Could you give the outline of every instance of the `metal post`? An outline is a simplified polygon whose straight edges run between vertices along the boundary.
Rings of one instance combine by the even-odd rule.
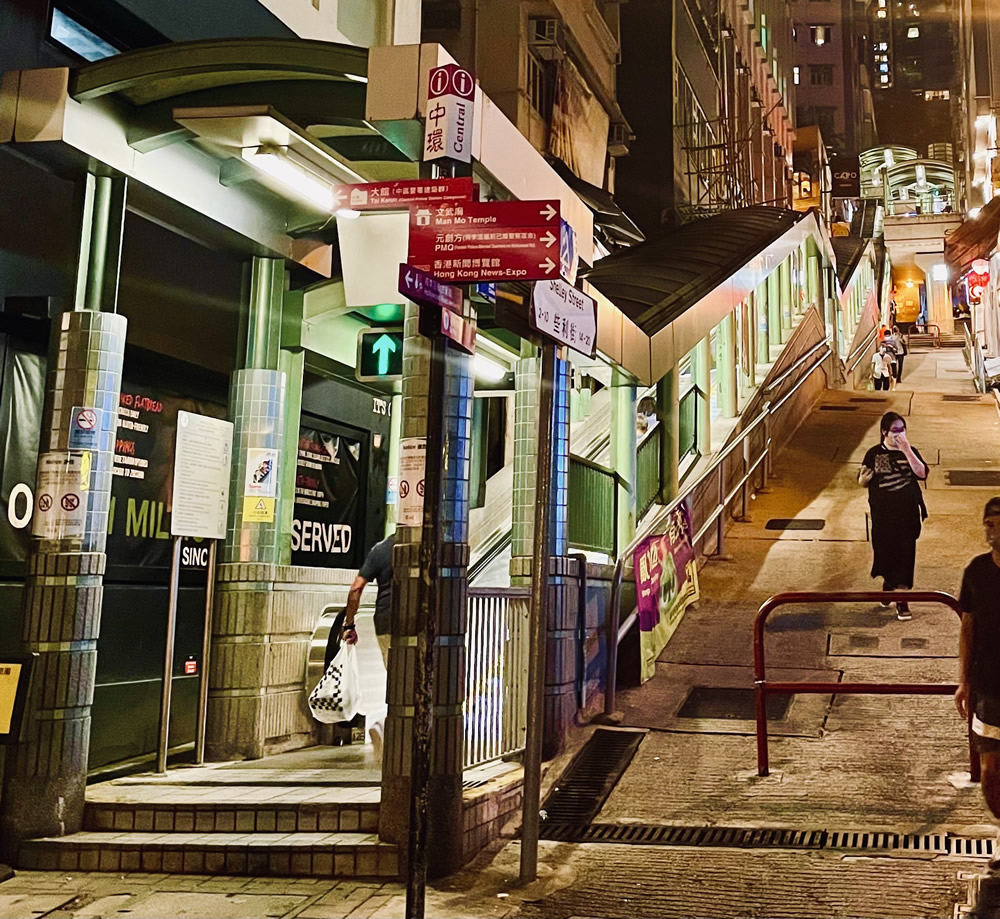
[[[758,776],[765,777],[769,775],[768,726],[767,721],[766,694],[764,681],[758,680],[755,684],[757,757],[758,765]]]
[[[523,885],[537,879],[537,868],[544,705],[546,634],[546,603],[548,591],[550,556],[549,536],[553,430],[553,397],[556,357],[556,345],[547,343],[542,346],[541,370],[537,407],[538,426],[533,561],[531,592],[531,615],[529,627],[528,715],[524,770],[520,880]]]
[[[724,472],[725,466],[725,461],[719,463],[717,470],[719,480],[718,493],[719,491],[718,504],[720,508],[717,519],[717,539],[716,556],[723,556],[725,547],[726,501],[725,476]]]
[[[439,573],[441,550],[440,509],[441,499],[441,458],[444,452],[444,424],[445,378],[448,344],[441,334],[431,337],[430,362],[427,401],[428,410],[424,500],[418,593],[417,651],[415,665],[415,681],[416,685],[412,745],[412,779],[408,841],[408,874],[406,894],[406,919],[420,919],[424,916],[427,867],[428,797],[434,713],[434,693],[435,677],[434,654],[440,602]]]
[[[586,638],[587,634],[586,621],[587,597],[587,557],[581,553],[575,553],[571,556],[577,563],[579,585],[578,589],[577,626],[577,664],[578,706],[580,710],[584,710],[586,706],[587,689],[586,684]]]
[[[209,545],[202,650],[200,666],[201,670],[199,686],[199,701],[195,753],[195,764],[204,763],[209,681],[210,649],[211,643],[217,545],[216,540],[211,540]]]
[[[171,704],[173,667],[179,583],[180,559],[182,537],[174,537],[170,576],[168,603],[166,640],[160,714],[158,747],[157,752],[157,773],[165,773],[167,769],[167,758],[169,742],[169,721]]]
[[[761,491],[767,488],[769,478],[773,475],[771,444],[771,403],[765,404],[765,415],[763,424],[765,457],[764,461],[761,465],[762,472]]]
[[[618,633],[620,625],[620,614],[622,583],[624,575],[624,556],[619,556],[613,573],[611,600],[608,613],[607,634],[606,643],[607,667],[605,691],[605,701],[604,712],[606,716],[612,716],[615,710],[618,649]]]
[[[743,484],[741,490],[741,520],[746,521],[748,517],[748,499],[749,477],[750,462],[749,453],[749,437],[744,437],[743,442],[743,468],[742,472]]]

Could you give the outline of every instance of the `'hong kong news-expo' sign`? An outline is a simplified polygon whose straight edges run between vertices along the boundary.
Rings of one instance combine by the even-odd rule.
[[[478,187],[470,177],[400,180],[356,184],[337,185],[334,189],[335,209],[347,208],[359,211],[394,210],[405,210],[412,206],[430,206],[475,200],[478,194]]]
[[[531,326],[552,340],[565,345],[589,357],[593,356],[596,349],[597,315],[596,300],[561,279],[537,283],[533,289],[530,318]]]
[[[408,263],[445,281],[471,283],[480,281],[547,280],[558,278],[560,271],[560,214],[558,200],[481,203],[477,202],[432,208],[411,208]]]
[[[470,72],[455,64],[448,64],[431,69],[429,74],[425,121],[423,160],[428,161],[445,158],[467,163],[471,162],[472,152],[472,132],[474,113],[475,80]]]

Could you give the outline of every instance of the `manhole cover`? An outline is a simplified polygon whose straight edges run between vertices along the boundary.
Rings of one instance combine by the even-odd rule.
[[[765,525],[765,529],[770,530],[798,530],[802,531],[813,530],[823,530],[825,526],[825,519],[813,518],[772,518]]]
[[[879,638],[875,636],[857,635],[851,635],[849,638],[849,646],[853,649],[870,649],[879,647]]]
[[[756,707],[755,691],[751,689],[708,687],[693,687],[677,714],[677,718],[705,719],[755,720]],[[767,718],[772,721],[782,720],[787,717],[788,711],[793,698],[793,693],[769,693],[767,697]]]
[[[884,403],[888,401],[886,398],[876,398],[854,397],[849,399],[850,402],[855,403]]]
[[[952,486],[1000,486],[1000,470],[950,470],[948,474],[948,484]]]
[[[976,402],[980,401],[980,397],[978,394],[972,395],[946,394],[942,396],[942,400],[948,402]],[[951,371],[955,373],[959,371]]]
[[[857,411],[858,405],[822,405],[819,410],[826,411],[835,411],[850,412]]]

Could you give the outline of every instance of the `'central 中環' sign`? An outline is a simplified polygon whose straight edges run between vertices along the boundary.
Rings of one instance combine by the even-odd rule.
[[[429,74],[426,110],[423,158],[424,162],[445,158],[469,164],[472,157],[472,133],[474,110],[475,81],[470,72],[455,63],[432,68]]]

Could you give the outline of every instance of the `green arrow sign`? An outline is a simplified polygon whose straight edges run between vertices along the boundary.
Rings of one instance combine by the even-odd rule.
[[[403,334],[400,328],[373,327],[362,331],[359,335],[357,353],[356,376],[359,381],[372,382],[391,382],[402,377]]]
[[[383,334],[372,344],[372,350],[378,359],[378,373],[381,377],[387,375],[389,369],[390,355],[397,350],[397,344],[389,335]]]

